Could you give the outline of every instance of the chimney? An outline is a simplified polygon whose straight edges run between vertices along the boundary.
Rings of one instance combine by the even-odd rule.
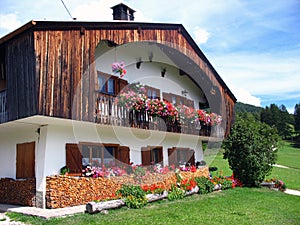
[[[133,21],[134,19],[134,15],[133,15],[135,11],[134,10],[130,8],[126,5],[122,3],[119,4],[112,7],[111,8],[113,11],[113,20],[120,20]]]

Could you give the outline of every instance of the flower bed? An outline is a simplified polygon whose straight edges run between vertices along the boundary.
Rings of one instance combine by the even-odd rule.
[[[139,185],[127,184],[123,184],[121,188],[116,193],[118,200],[108,201],[104,201],[106,202],[96,200],[92,202],[86,203],[86,211],[89,213],[95,213],[103,211],[103,210],[117,208],[122,206],[126,206],[130,208],[139,208],[143,207],[148,204],[148,203],[166,198],[170,201],[181,199],[187,196],[195,194],[204,194],[209,193],[220,188],[222,190],[235,187],[237,182],[234,178],[233,175],[229,177],[225,177],[221,175],[212,179],[208,177],[200,177],[194,176],[187,178],[183,178],[183,174],[185,177],[188,173],[190,176],[194,172],[183,172],[175,171],[176,182],[172,184],[170,189],[166,189],[165,186],[157,184],[143,184]]]
[[[166,190],[171,190],[172,185],[176,185],[177,181],[176,175],[174,171],[164,173],[148,173],[139,180],[134,174],[105,178],[101,177],[96,178],[88,177],[52,176],[47,177],[46,182],[46,207],[52,209],[85,204],[95,200],[99,201],[117,198],[116,192],[121,189],[123,184],[142,185],[156,185],[162,187]],[[188,179],[199,176],[203,176],[208,177],[209,175],[208,167],[203,167],[195,172],[180,172],[180,173],[184,179]]]

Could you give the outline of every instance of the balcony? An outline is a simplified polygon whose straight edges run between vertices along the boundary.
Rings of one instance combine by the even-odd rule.
[[[164,116],[155,114],[149,110],[145,109],[145,107],[136,107],[141,109],[139,110],[133,109],[125,105],[120,104],[119,98],[114,96],[98,93],[96,98],[95,119],[95,123],[110,125],[115,126],[132,127],[141,129],[154,130],[165,131],[169,132],[205,136],[215,136],[220,137],[222,134],[222,129],[218,126],[205,125],[199,120],[184,120],[184,116],[179,113],[178,117],[166,115]],[[194,113],[197,111],[193,109]]]
[[[0,123],[4,123],[8,121],[7,103],[6,92],[7,91],[1,91],[0,94]]]

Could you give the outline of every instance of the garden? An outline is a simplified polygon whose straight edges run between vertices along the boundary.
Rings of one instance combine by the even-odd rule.
[[[83,224],[87,222],[91,224],[185,224],[189,223],[206,224],[300,224],[299,210],[300,206],[299,196],[289,195],[283,192],[286,187],[299,190],[300,186],[299,175],[300,164],[298,159],[300,155],[299,147],[287,142],[278,143],[279,139],[273,129],[263,124],[254,123],[250,125],[242,119],[238,119],[235,124],[235,129],[224,143],[224,148],[215,155],[210,155],[205,151],[205,160],[210,161],[209,167],[203,166],[209,170],[211,176],[198,176],[199,168],[189,167],[187,171],[174,170],[159,175],[163,177],[172,174],[172,181],[167,188],[164,182],[148,184],[143,183],[147,171],[142,168],[136,167],[136,174],[142,174],[141,179],[132,175],[136,183],[120,185],[113,198],[105,199],[94,199],[86,205],[92,209],[90,213],[80,214],[65,218],[55,218],[48,220],[12,213],[8,215],[13,219],[33,224]],[[274,183],[273,189],[260,187],[262,182]],[[106,203],[113,203],[108,205],[113,206],[114,202],[119,202],[118,209],[106,208]],[[275,162],[279,162],[289,169],[274,167]],[[242,149],[243,154],[236,149]],[[104,179],[100,177],[93,180]]]

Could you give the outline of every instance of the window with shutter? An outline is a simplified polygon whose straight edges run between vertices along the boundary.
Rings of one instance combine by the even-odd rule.
[[[149,99],[160,99],[160,89],[159,89],[149,86],[146,85],[144,86],[146,90],[147,96]]]
[[[168,149],[169,165],[173,165],[178,166],[181,164],[191,163],[191,165],[195,165],[195,161],[194,150],[187,148],[178,148],[174,147]]]
[[[98,87],[96,88],[98,92],[109,95],[114,95],[114,96],[119,94],[121,90],[123,90],[128,84],[128,82],[127,81],[116,76],[115,76],[105,73],[99,71],[97,72],[98,78]]]
[[[142,164],[143,166],[147,166],[159,163],[162,164],[163,162],[163,147],[161,146],[157,146],[155,147],[143,147],[142,150]]]
[[[169,102],[176,106],[179,105],[185,105],[189,107],[194,108],[194,101],[183,96],[177,95],[176,94],[163,92],[163,94],[162,92],[163,98],[164,100]]]

